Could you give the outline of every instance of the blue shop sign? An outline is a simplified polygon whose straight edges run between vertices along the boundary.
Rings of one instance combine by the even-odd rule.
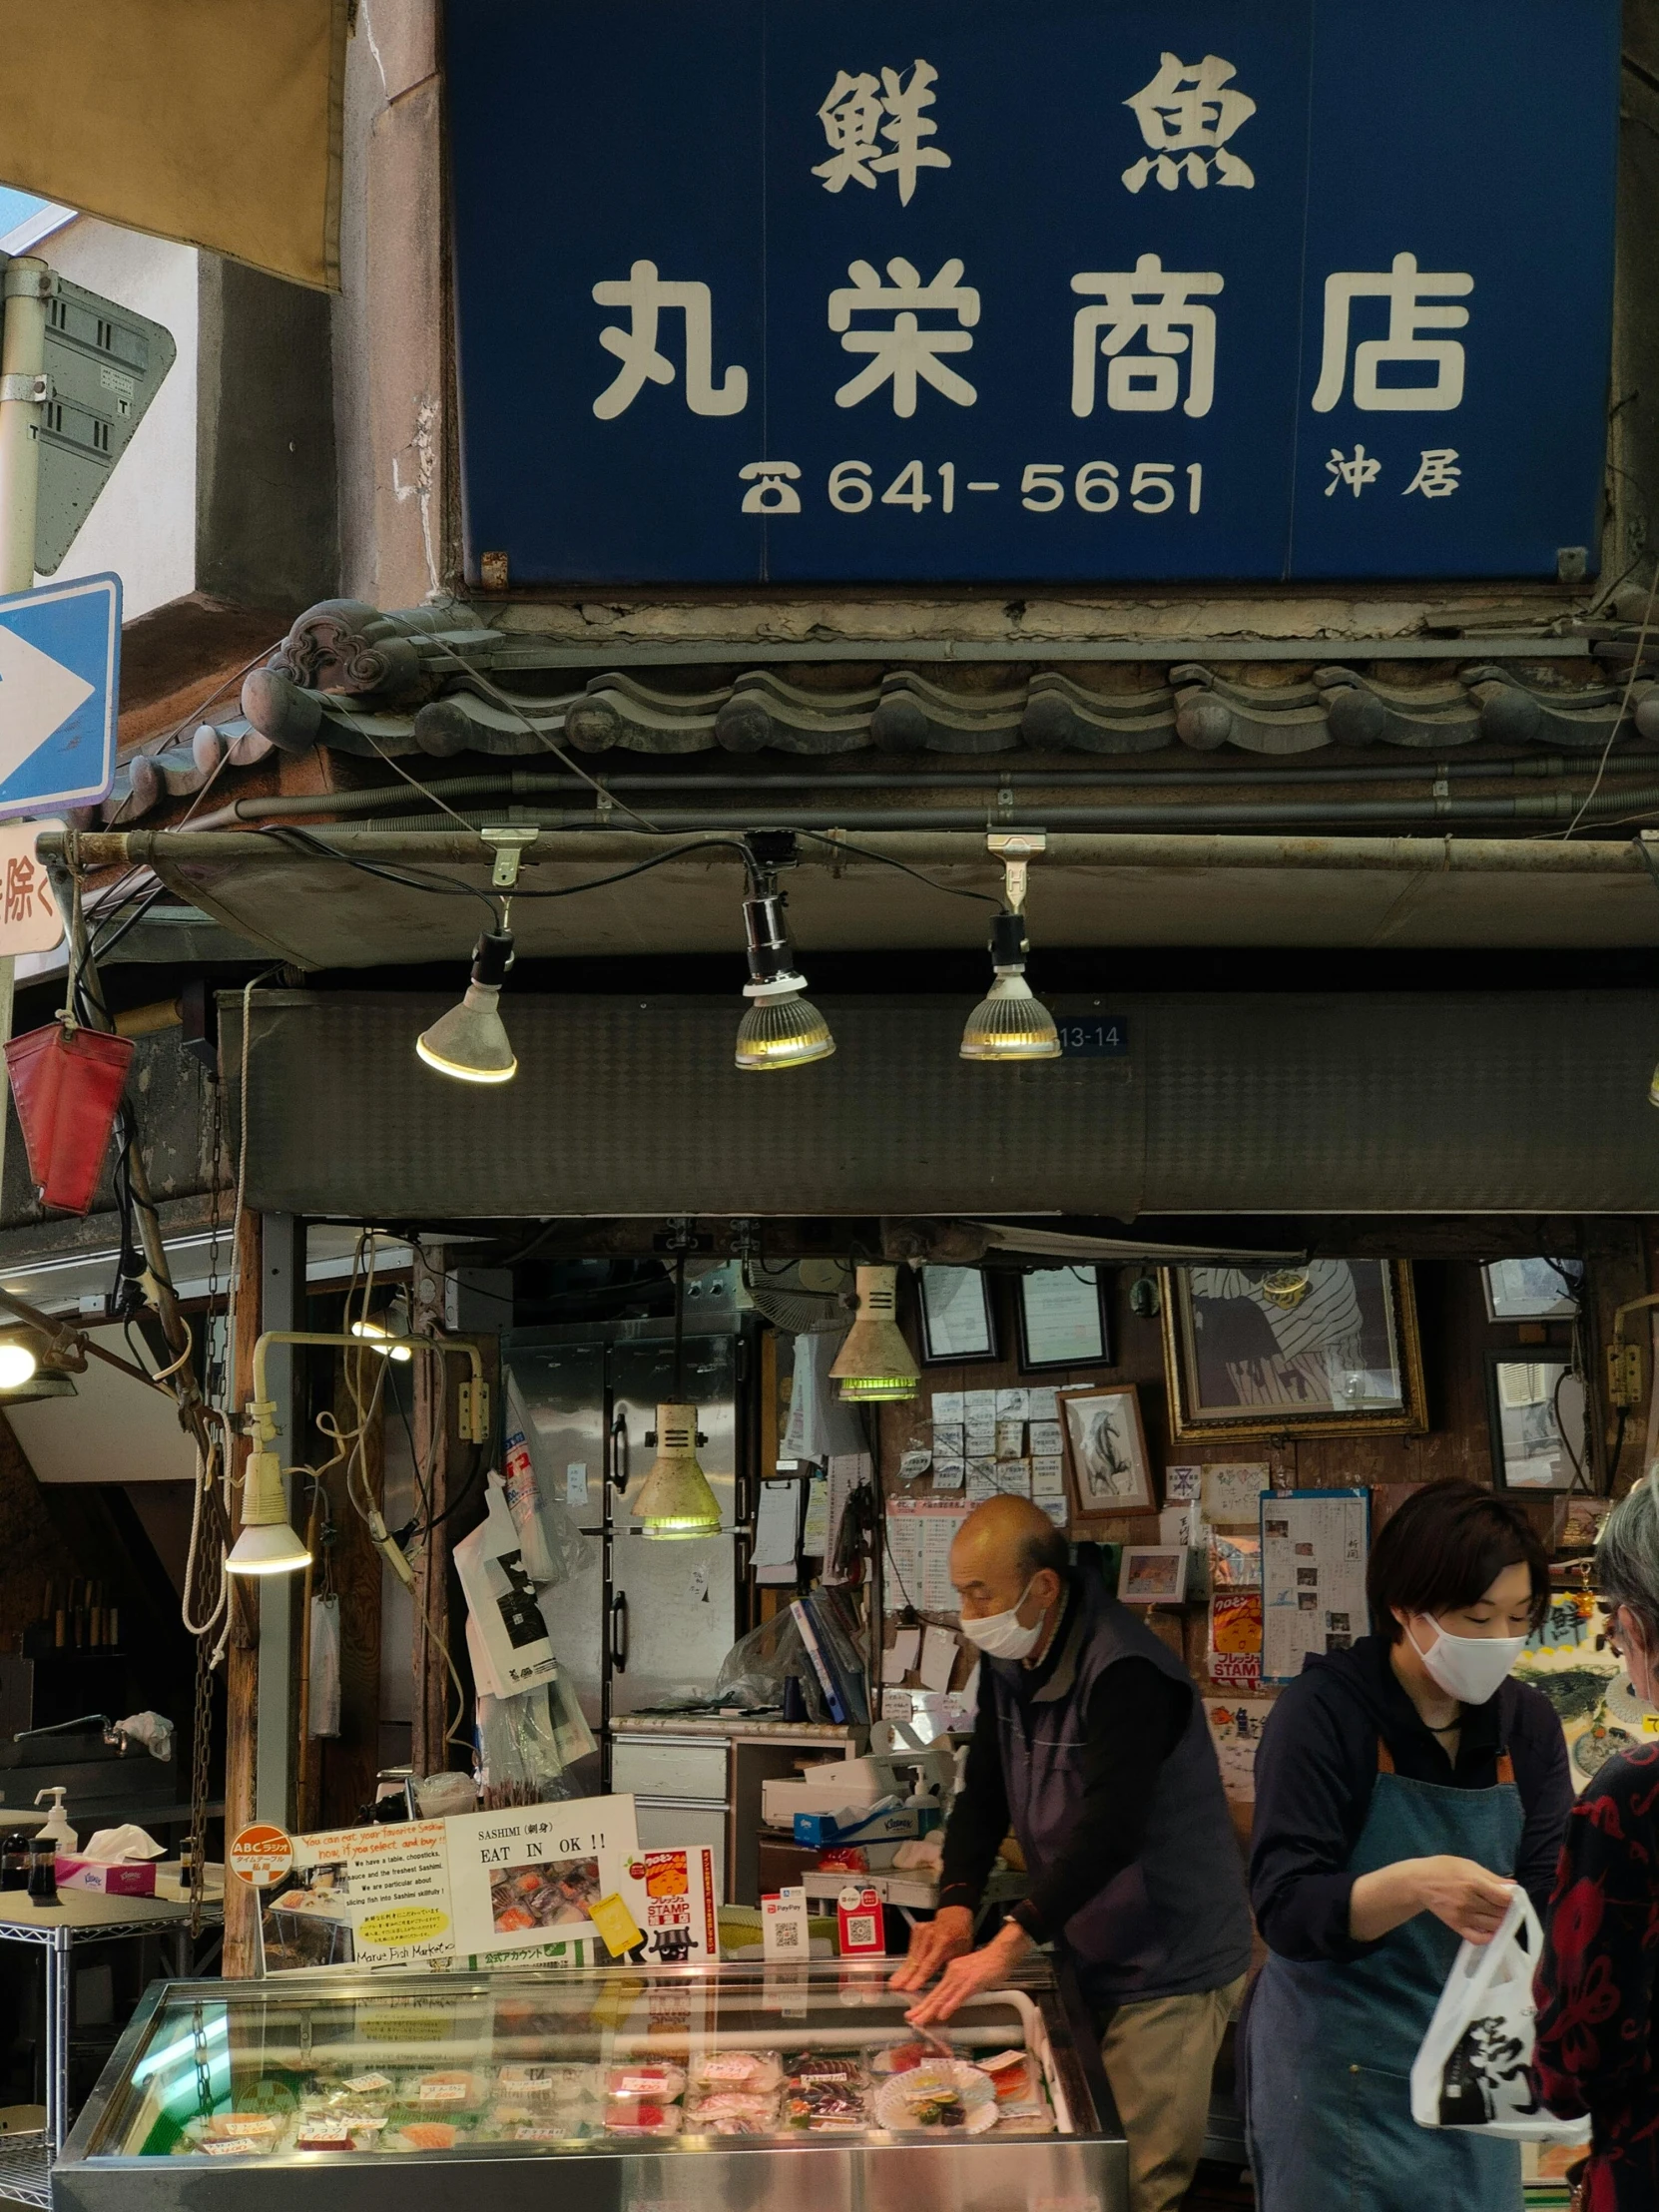
[[[472,0],[446,11],[468,566],[501,552],[513,584],[1555,576],[1561,553],[1594,566],[1610,345],[1619,6],[1601,0]]]

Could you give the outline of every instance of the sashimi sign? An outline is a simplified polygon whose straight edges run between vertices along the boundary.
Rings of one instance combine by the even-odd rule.
[[[476,0],[446,13],[468,572],[505,566],[508,583],[1582,575],[1594,568],[1609,375],[1619,53],[1614,0]]]
[[[111,573],[0,598],[0,818],[44,816],[59,808],[92,804],[109,795],[114,779],[119,701],[120,579]]]

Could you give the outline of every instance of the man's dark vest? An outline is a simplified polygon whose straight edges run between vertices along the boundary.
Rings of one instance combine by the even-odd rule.
[[[1099,2006],[1221,1987],[1249,1969],[1251,1931],[1242,1864],[1200,1695],[1195,1692],[1187,1728],[1158,1773],[1141,1853],[1065,1924],[1063,1936],[1086,1997]],[[1053,1674],[1028,1701],[1019,1696],[1020,1664],[985,1659],[995,1706],[1004,1781],[1015,1834],[1034,1875],[1058,1853],[1082,1805],[1086,1716],[1095,1684],[1120,1658],[1148,1658],[1170,1679],[1192,1685],[1180,1662],[1133,1612],[1107,1593],[1097,1573],[1082,1567],[1071,1578],[1077,1602]]]

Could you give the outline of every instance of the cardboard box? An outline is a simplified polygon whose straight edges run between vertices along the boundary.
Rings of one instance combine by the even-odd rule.
[[[156,1862],[99,1862],[59,1854],[56,1860],[56,1880],[60,1890],[85,1891],[115,1897],[154,1897],[156,1893]]]

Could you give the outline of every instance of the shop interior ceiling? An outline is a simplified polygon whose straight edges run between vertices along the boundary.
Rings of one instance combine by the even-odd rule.
[[[1054,945],[1585,949],[1659,945],[1659,888],[1628,838],[1325,837],[1059,833],[1034,868],[1027,909],[1034,943]],[[296,849],[252,831],[135,831],[88,841],[113,861],[150,867],[190,914],[209,919],[247,945],[305,969],[353,969],[457,959],[476,930],[476,902],[414,887],[375,871],[419,864],[487,894],[495,862],[475,832],[374,831],[332,826],[318,831],[338,853]],[[520,958],[739,951],[743,868],[732,843],[685,850],[646,873],[593,889],[580,888],[663,852],[664,838],[618,830],[537,831],[521,853],[511,921]],[[980,948],[987,909],[935,885],[995,895],[1002,877],[980,830],[870,831],[801,840],[799,863],[786,873],[792,932],[802,952]],[[1016,813],[987,817],[986,830],[1022,826]]]

